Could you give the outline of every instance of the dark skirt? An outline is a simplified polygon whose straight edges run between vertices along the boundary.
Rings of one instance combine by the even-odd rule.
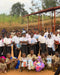
[[[3,51],[3,47],[0,47],[0,56],[2,56]]]
[[[46,44],[45,43],[41,43],[41,52],[39,53],[43,53],[42,52],[44,53],[46,50]]]
[[[21,54],[24,53],[26,53],[27,56],[29,52],[28,51],[28,45],[22,45],[21,50]]]
[[[7,46],[4,46],[3,53],[3,54],[6,58],[7,50]]]
[[[29,51],[33,50],[35,52],[33,53],[37,55],[36,44],[32,45],[29,46]]]
[[[38,55],[39,51],[39,42],[37,42],[36,47],[36,55]]]
[[[51,55],[52,54],[53,56],[53,52],[52,48],[48,48],[48,54]]]
[[[7,53],[10,53],[11,55],[11,46],[7,46]]]

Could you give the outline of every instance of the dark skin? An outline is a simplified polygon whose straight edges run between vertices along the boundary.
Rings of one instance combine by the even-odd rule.
[[[60,66],[60,62],[53,63],[56,61],[52,60],[52,66],[54,72],[55,70],[55,68],[59,66]],[[57,53],[56,51],[55,54],[58,58],[59,54],[58,51]]]
[[[12,62],[16,62],[15,63],[13,67],[15,67],[17,63],[18,59],[11,59],[10,60],[11,56],[9,52],[7,55],[7,57],[9,60],[9,62],[7,62],[7,66],[9,70],[10,69],[10,65]]]
[[[5,59],[2,58],[1,61],[1,63],[5,64],[3,63],[5,63]],[[4,70],[1,71],[4,73],[7,71],[7,68],[6,66]]]

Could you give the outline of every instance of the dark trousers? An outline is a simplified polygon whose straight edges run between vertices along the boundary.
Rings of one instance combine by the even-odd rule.
[[[7,53],[10,53],[11,55],[11,46],[7,46]]]
[[[19,49],[15,49],[15,57],[17,57],[18,58],[20,50]]]
[[[36,44],[32,44],[34,45],[30,45],[29,49],[30,50],[28,51],[33,50],[35,55],[37,55]]]
[[[52,54],[53,56],[53,52],[52,48],[48,48],[48,54],[51,55]]]
[[[41,43],[41,49],[40,53],[42,53],[43,51],[43,54],[46,50],[46,44],[45,43]]]
[[[55,75],[59,75],[60,73],[60,65],[55,74]]]
[[[7,46],[4,46],[3,53],[3,54],[6,58],[7,50]]]
[[[0,56],[2,56],[3,48],[4,47],[0,47]]]
[[[37,42],[36,47],[36,54],[38,57],[39,49],[39,42]]]
[[[21,50],[21,54],[24,53],[26,53],[27,56],[29,52],[28,51],[28,45],[22,45]]]
[[[13,45],[13,49],[14,57],[16,56],[15,47],[15,45]]]
[[[58,51],[60,55],[60,45],[58,45]]]

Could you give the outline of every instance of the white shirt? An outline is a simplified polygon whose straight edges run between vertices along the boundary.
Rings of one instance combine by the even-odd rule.
[[[34,37],[33,38],[29,38],[28,41],[29,44],[35,44],[37,41]]]
[[[40,35],[38,34],[34,34],[34,38],[38,39]]]
[[[4,43],[2,39],[0,41],[0,47],[3,47],[4,45]]]
[[[10,38],[4,38],[4,43],[8,45],[12,43],[12,39]]]
[[[55,35],[54,34],[52,38],[56,41],[59,41],[59,37]]]
[[[54,41],[51,37],[49,40],[49,37],[46,41],[47,47],[52,48],[54,44]]]
[[[15,42],[15,38],[18,37],[16,35],[12,37],[12,42]]]
[[[20,37],[20,39],[18,40],[23,41],[27,41],[29,40],[25,37]]]
[[[42,43],[46,43],[46,38],[44,36],[40,36],[38,39],[39,42]]]
[[[51,38],[53,34],[51,32],[49,33],[47,31],[44,35],[45,38],[48,39],[48,34],[52,35],[51,36]]]
[[[32,37],[27,33],[26,36],[27,39]]]
[[[16,44],[19,44],[20,42],[20,38],[16,36],[14,40],[15,45]]]

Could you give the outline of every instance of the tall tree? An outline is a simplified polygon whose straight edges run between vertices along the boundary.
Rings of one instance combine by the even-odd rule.
[[[19,3],[16,3],[12,6],[11,11],[11,15],[12,15],[15,16],[13,15],[22,16],[28,14],[28,13],[24,8],[25,5],[18,2]]]
[[[55,0],[42,0],[42,5],[43,9],[45,9],[58,6],[59,5],[60,5],[60,3],[57,2],[59,1]]]
[[[31,3],[32,7],[30,9],[32,13],[37,11],[41,10],[41,0],[32,0]]]

